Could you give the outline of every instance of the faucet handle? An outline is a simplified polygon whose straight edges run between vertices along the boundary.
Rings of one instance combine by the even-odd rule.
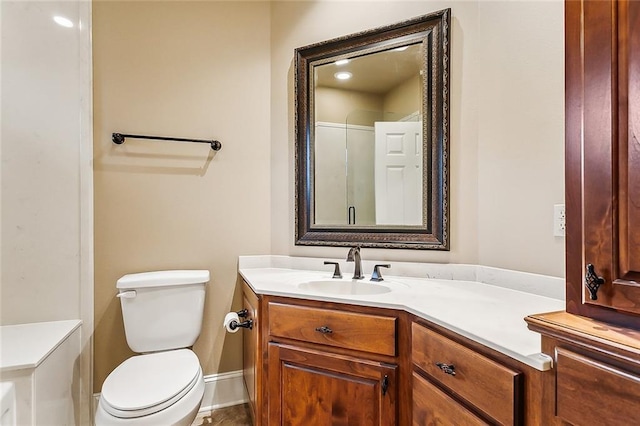
[[[376,282],[383,281],[383,278],[380,272],[379,268],[383,267],[385,268],[389,268],[392,266],[389,264],[376,264],[374,267],[372,275],[370,280]]]
[[[339,279],[343,278],[340,270],[340,267],[338,262],[326,261],[324,261],[325,266],[326,265],[330,264],[335,266],[333,276],[332,278]]]

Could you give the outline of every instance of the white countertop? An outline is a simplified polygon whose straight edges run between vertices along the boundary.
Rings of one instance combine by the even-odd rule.
[[[524,317],[531,314],[564,310],[564,279],[533,274],[472,265],[434,264],[363,261],[363,271],[372,271],[374,263],[391,263],[391,269],[381,269],[384,279],[382,283],[393,289],[390,293],[372,295],[331,294],[300,288],[299,284],[316,280],[332,280],[333,265],[323,265],[324,260],[336,261],[335,259],[301,258],[282,256],[240,256],[239,261],[239,272],[256,293],[263,294],[404,310],[514,358],[532,367],[543,371],[550,368],[549,358],[541,353],[541,335],[528,330]],[[339,259],[345,280],[349,281],[354,266]],[[363,282],[369,283],[370,275],[366,274]]]
[[[82,321],[78,320],[54,321],[0,326],[0,372],[31,368],[35,368],[58,346],[74,331],[81,325]]]

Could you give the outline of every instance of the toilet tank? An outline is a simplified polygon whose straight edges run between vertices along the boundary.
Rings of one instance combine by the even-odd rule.
[[[139,273],[125,275],[117,281],[118,297],[120,298],[122,309],[126,338],[129,347],[135,352],[142,353],[184,348],[192,346],[201,332],[205,297],[205,286],[211,277],[208,270],[174,270]]]

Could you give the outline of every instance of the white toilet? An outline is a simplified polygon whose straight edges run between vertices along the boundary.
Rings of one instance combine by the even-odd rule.
[[[134,352],[143,353],[126,360],[110,373],[104,382],[95,418],[95,426],[116,425],[181,425],[190,425],[197,415],[204,393],[203,373],[197,356],[190,349],[201,332],[205,294],[205,285],[210,280],[209,270],[183,270],[152,272],[126,275],[117,281],[118,295],[121,301],[127,343]]]

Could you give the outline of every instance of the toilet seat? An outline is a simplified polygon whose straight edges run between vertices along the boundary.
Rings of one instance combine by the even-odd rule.
[[[202,376],[202,372],[198,358],[191,350],[185,349],[154,353],[136,356],[128,359],[121,364],[108,376],[103,385],[101,397],[103,409],[112,416],[122,418],[132,418],[146,416],[163,410],[180,400],[198,383]]]

